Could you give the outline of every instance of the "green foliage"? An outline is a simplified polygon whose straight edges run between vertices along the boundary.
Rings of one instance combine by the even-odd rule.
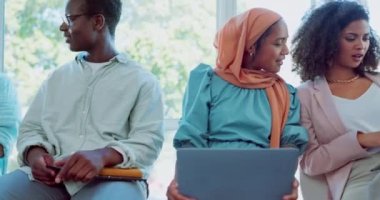
[[[63,49],[60,44],[62,39],[60,32],[59,34],[58,26],[61,21],[59,17],[59,11],[63,6],[63,1],[39,0],[6,0],[5,6],[5,69],[15,81],[17,86],[20,100],[23,107],[27,107],[30,103],[32,98],[36,92],[41,83],[46,77],[50,70],[58,66],[58,61],[62,61]]]

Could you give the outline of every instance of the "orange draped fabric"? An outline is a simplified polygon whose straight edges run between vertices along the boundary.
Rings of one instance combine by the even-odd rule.
[[[223,79],[239,87],[254,89],[265,88],[271,108],[272,120],[270,147],[275,148],[279,148],[281,134],[287,120],[290,102],[290,99],[286,84],[281,77],[275,74],[259,70],[241,69],[244,52],[249,50],[249,49],[271,25],[281,19],[281,16],[270,10],[262,8],[253,8],[229,20],[219,32],[217,33],[214,44],[217,50],[217,58],[215,72]]]

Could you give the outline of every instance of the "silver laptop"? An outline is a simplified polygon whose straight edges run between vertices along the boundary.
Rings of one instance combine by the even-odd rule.
[[[292,183],[294,179],[294,175],[297,168],[299,151],[293,148],[269,149],[213,149],[185,148],[177,150],[176,176],[179,188],[182,194],[201,200],[280,200],[284,195],[292,193]]]

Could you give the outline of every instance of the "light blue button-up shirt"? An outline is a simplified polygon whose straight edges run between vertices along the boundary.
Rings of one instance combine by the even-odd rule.
[[[4,157],[0,157],[0,176],[6,172],[8,157],[11,152],[12,147],[16,139],[18,131],[19,119],[19,108],[15,89],[11,83],[11,82],[5,75],[0,73],[0,143],[3,147],[4,153]]]
[[[81,150],[90,150],[107,147],[111,147],[123,154],[123,162],[115,167],[121,168],[136,167],[141,169],[146,178],[153,163],[157,158],[163,143],[163,102],[159,84],[155,77],[124,55],[120,54],[112,59],[110,63],[93,73],[91,67],[83,64],[83,53],[73,61],[56,70],[42,85],[28,111],[20,127],[20,134],[17,144],[20,165],[25,165],[24,158],[25,149],[33,145],[39,145],[43,147],[57,159],[64,157]],[[84,183],[74,182],[64,182],[69,194],[74,194],[82,187]],[[32,179],[29,167],[25,166],[21,168],[28,173]]]

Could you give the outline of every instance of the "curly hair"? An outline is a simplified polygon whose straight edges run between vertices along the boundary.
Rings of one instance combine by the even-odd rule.
[[[114,38],[115,34],[116,27],[120,19],[122,7],[122,4],[120,0],[84,0],[83,10],[88,13],[98,14],[102,14],[104,16],[106,25],[109,29],[110,33]]]
[[[355,2],[349,1],[334,1],[325,4],[316,9],[309,12],[304,16],[302,25],[298,30],[292,40],[292,47],[291,51],[293,62],[293,67],[292,71],[296,71],[300,76],[302,81],[313,80],[318,76],[322,76],[329,70],[329,61],[339,53],[339,39],[341,31],[352,22],[358,20],[364,20],[369,21],[369,17],[368,13],[363,6]],[[362,75],[366,72],[373,72],[376,70],[379,60],[380,51],[378,37],[370,27],[369,40],[369,48],[363,59],[362,63],[355,69],[357,73]]]

